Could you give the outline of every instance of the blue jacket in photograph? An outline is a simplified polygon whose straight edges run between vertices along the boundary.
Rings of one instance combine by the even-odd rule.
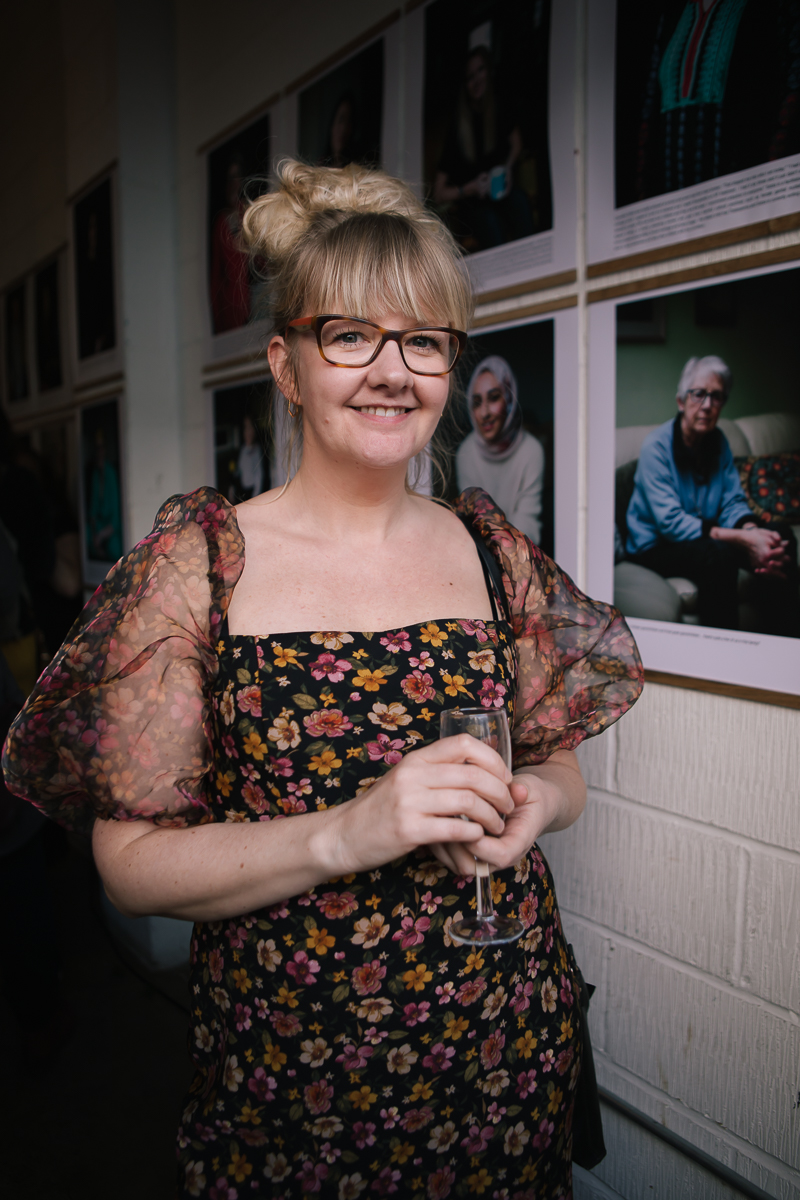
[[[676,542],[696,539],[707,533],[711,526],[732,528],[745,518],[754,516],[744,495],[727,438],[722,435],[722,446],[717,466],[708,479],[701,479],[690,472],[678,471],[673,454],[673,418],[648,434],[643,443],[634,479],[634,492],[627,511],[627,530],[626,552],[630,556],[641,554],[661,541]]]

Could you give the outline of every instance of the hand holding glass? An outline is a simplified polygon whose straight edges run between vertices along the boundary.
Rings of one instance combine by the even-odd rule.
[[[476,884],[477,910],[475,915],[467,917],[451,925],[450,936],[456,943],[504,944],[517,940],[525,930],[520,920],[499,915],[494,911],[489,863],[476,859]],[[497,751],[507,767],[511,769],[511,742],[506,710],[456,708],[444,711],[441,718],[440,739],[466,733],[487,744]]]

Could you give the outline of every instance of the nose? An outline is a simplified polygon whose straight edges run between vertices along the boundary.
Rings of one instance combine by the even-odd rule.
[[[370,381],[374,386],[382,384],[396,390],[400,390],[404,387],[410,385],[413,375],[406,365],[402,355],[399,342],[391,340],[387,340],[370,366]]]

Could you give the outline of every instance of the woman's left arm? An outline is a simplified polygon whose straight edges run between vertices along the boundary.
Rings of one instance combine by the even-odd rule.
[[[516,807],[507,818],[504,833],[499,837],[487,835],[467,847],[453,843],[431,847],[437,858],[457,874],[474,874],[474,858],[486,860],[492,868],[503,869],[519,861],[530,849],[542,834],[562,830],[574,823],[582,813],[586,802],[586,788],[577,758],[573,751],[557,750],[543,764],[521,768],[514,772],[515,781],[510,788]]]

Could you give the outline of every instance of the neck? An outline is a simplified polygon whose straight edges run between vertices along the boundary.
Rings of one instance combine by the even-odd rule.
[[[682,415],[680,423],[681,436],[684,443],[688,448],[695,448],[699,440],[701,435],[691,430],[687,430],[685,419]]]

